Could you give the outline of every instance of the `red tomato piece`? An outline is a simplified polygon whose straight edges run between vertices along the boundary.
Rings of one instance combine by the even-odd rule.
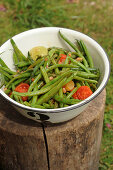
[[[58,63],[60,64],[64,62],[67,56],[68,55],[63,54],[59,54],[61,55],[61,58],[60,58]]]
[[[83,100],[87,98],[93,94],[93,93],[89,87],[87,86],[81,86],[76,92],[77,96],[79,100]]]
[[[76,91],[72,96],[74,99],[78,99]]]
[[[22,83],[18,85],[15,89],[16,93],[17,92],[23,93],[28,92],[29,86],[27,83]],[[27,101],[28,97],[26,95],[25,97],[23,96],[21,97],[23,101]]]

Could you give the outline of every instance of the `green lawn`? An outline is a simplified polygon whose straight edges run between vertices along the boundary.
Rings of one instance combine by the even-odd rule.
[[[109,81],[106,88],[107,92],[106,104],[105,111],[102,141],[100,159],[100,170],[113,170],[113,90],[112,86],[113,82],[113,0],[92,0],[94,1],[88,0],[73,0],[74,3],[71,3],[72,0],[58,0],[60,1],[54,0],[42,0],[37,3],[37,0],[6,0],[8,1],[2,0],[0,2],[0,46],[7,40],[16,34],[29,29],[34,28],[46,26],[56,26],[70,28],[84,33],[88,35],[94,39],[104,48],[108,55],[110,60],[111,66],[111,73]]]

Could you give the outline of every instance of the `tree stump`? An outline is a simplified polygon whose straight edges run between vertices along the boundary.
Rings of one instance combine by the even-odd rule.
[[[7,101],[0,97],[0,166],[4,170],[49,170],[47,169],[54,170],[98,170],[100,148],[102,132],[103,120],[105,100],[106,94],[104,90],[101,94],[92,101],[86,109],[85,111],[75,118],[67,122],[61,124],[51,125],[47,124],[43,125],[34,121],[28,119],[19,114]]]

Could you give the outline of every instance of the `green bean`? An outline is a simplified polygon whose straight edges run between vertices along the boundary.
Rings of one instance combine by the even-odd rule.
[[[31,57],[29,51],[28,54],[28,58],[27,56],[28,61],[32,64],[34,63],[34,61]]]
[[[59,53],[59,54],[61,58],[61,54],[67,54],[69,52],[67,51],[60,50]]]
[[[9,83],[5,80],[4,83],[5,86]],[[0,88],[1,88],[1,87],[0,86]]]
[[[48,60],[46,69],[47,69],[51,62],[52,61],[54,63],[56,63],[53,57],[55,52],[56,52],[56,49],[51,49],[48,54],[49,54],[48,59],[50,60]],[[58,73],[58,69],[55,68],[57,71]]]
[[[88,79],[83,78],[78,76],[74,76],[73,79],[82,81],[86,81],[90,83],[94,83],[97,84],[98,82],[96,80]]]
[[[29,73],[23,73],[19,75],[18,75],[9,81],[9,82],[6,86],[7,89],[11,83],[12,83],[17,79],[28,77],[30,77],[31,74]]]
[[[72,69],[73,68],[77,68],[77,71],[79,67],[71,64],[72,65],[68,64],[55,64],[57,65],[53,65],[47,68],[46,71],[47,73],[58,67],[62,68],[62,67],[66,68],[67,66],[68,70],[70,67]],[[41,72],[39,71],[35,73],[35,77],[36,76]]]
[[[31,77],[35,77],[34,76],[36,72],[40,67],[41,66],[44,64],[44,60],[41,61],[41,62],[34,67]]]
[[[68,64],[69,61],[68,58],[67,56],[66,58],[64,64]],[[66,55],[69,56],[70,53],[69,53]]]
[[[81,54],[76,52],[75,51],[76,57],[72,57],[71,55],[71,57],[74,59],[78,57],[79,57],[83,59],[82,60],[81,62],[84,61],[83,58],[81,56]],[[87,63],[86,65],[83,63],[85,66],[86,67],[88,68],[89,66]]]
[[[75,58],[80,55],[78,54],[80,53],[75,52],[77,51],[72,51],[71,53],[72,55],[70,56],[75,55],[75,57],[73,58]]]
[[[20,103],[20,98],[18,97],[21,97],[13,94],[14,99],[19,103]],[[22,102],[22,104],[23,104],[23,103]]]
[[[69,40],[60,32],[62,31],[59,31],[59,34],[61,38],[65,41],[77,52],[79,52],[78,48]]]
[[[51,49],[48,54],[50,58],[50,60],[51,60],[53,56],[56,51],[56,49]]]
[[[90,86],[88,82],[87,81],[83,82],[86,83],[84,84],[90,88]]]
[[[8,67],[2,59],[0,57],[0,65],[6,68],[8,68]]]
[[[64,64],[68,64],[69,61],[68,58],[67,56],[66,58]],[[64,68],[63,67],[62,71],[66,71],[68,69]],[[69,53],[66,55],[69,56],[70,53]]]
[[[42,80],[41,82],[35,85],[33,92],[35,92],[40,89],[43,84],[44,84]],[[32,105],[36,104],[36,103],[38,96],[36,95],[37,96],[33,96],[31,104]]]
[[[26,66],[22,67],[19,67],[18,71],[19,69],[20,71],[21,72],[25,72],[26,71],[28,67]]]
[[[63,89],[61,87],[59,91],[59,96],[62,97],[63,97]],[[63,103],[61,103],[59,105],[61,109],[63,107]]]
[[[0,73],[1,73],[5,76],[10,79],[12,79],[12,76],[7,73],[7,72],[0,68]]]
[[[3,74],[0,74],[0,88],[2,88],[5,83],[5,78]]]
[[[13,99],[13,94],[12,95],[11,93],[10,98]]]
[[[32,73],[33,72],[33,68],[32,68],[25,70],[24,73]]]
[[[37,82],[41,79],[42,75],[43,74],[38,74],[36,78],[34,80],[30,85],[29,90],[28,88],[28,92],[31,92]]]
[[[27,59],[23,54],[18,48],[16,44],[13,39],[10,39],[10,41],[12,45],[17,56],[19,61],[24,61],[22,60],[27,61]]]
[[[32,105],[28,102],[26,100],[23,104],[29,107]]]
[[[54,87],[49,91],[45,94],[39,98],[37,104],[41,104],[48,101],[49,100],[56,94],[63,85],[66,80],[66,78],[64,78],[58,85]]]
[[[46,83],[46,84],[49,83],[50,80],[49,79],[45,69],[43,68],[45,67],[40,66],[40,69]]]
[[[12,86],[12,92],[15,88],[15,85],[13,83]]]
[[[65,72],[62,74],[58,76],[45,85],[42,87],[42,89],[47,87],[54,83],[60,79],[70,75],[72,74],[72,73],[71,69],[70,71]]]
[[[88,73],[81,71],[77,71],[77,76],[78,76],[86,78],[97,78],[99,76],[92,73]]]
[[[38,83],[37,86],[37,90],[39,90],[44,84],[44,82],[42,81]]]
[[[97,74],[98,70],[99,69],[93,68],[86,68],[91,72],[89,73]],[[75,70],[78,71],[76,70],[83,71],[85,70],[79,67],[76,68],[70,68],[71,70]]]
[[[55,109],[59,107],[58,102],[55,101],[54,106]]]
[[[27,66],[30,65],[30,62],[26,61],[28,62],[23,61],[19,62],[15,65],[20,68],[21,67]]]
[[[14,83],[15,86],[26,80],[26,78],[23,78],[16,80]],[[10,90],[10,85],[9,88]]]
[[[28,68],[28,70],[34,67],[40,63],[45,59],[43,58],[41,58],[39,59],[35,61],[33,61],[35,62],[31,64]]]
[[[56,62],[53,57],[51,60],[54,66],[56,63]],[[55,73],[58,74],[60,73],[58,68],[55,68]]]
[[[46,69],[46,72],[48,72],[58,67],[63,68],[80,68],[76,65],[70,64],[57,64],[53,65]]]
[[[83,81],[81,81],[81,85],[84,86],[85,86],[85,82]]]
[[[35,74],[34,76],[38,76],[36,75],[41,74],[41,71],[39,69]]]
[[[17,56],[15,52],[13,52],[13,58],[14,64],[17,68],[18,60]]]
[[[17,96],[19,100],[20,103],[23,104],[24,104],[23,100],[22,100],[21,96]]]
[[[54,108],[53,99],[50,99],[48,102],[50,106]]]
[[[8,68],[1,66],[0,65],[0,70],[6,71],[8,73],[12,75],[17,73],[13,71],[12,71]]]
[[[44,68],[47,69],[50,64],[51,61],[50,60],[49,56],[48,56],[45,58],[46,60],[44,64]]]
[[[84,50],[82,45],[80,41],[81,40],[78,40],[76,39],[79,50],[83,53],[84,56]]]
[[[11,80],[9,78],[2,74],[4,77],[5,82],[7,82],[7,83]]]
[[[75,64],[79,66],[87,72],[90,73],[90,72],[87,67],[86,67],[81,63],[80,62],[75,60],[69,56],[68,55],[69,60]]]
[[[47,109],[52,109],[55,108],[46,103],[43,103],[43,106]]]
[[[21,97],[13,94],[14,99],[18,102],[19,102],[19,97]],[[15,89],[15,85],[13,83],[12,85],[12,91],[16,90]]]
[[[96,68],[89,68],[87,69],[94,73],[95,71],[96,73],[100,70]]]
[[[95,84],[90,84],[90,88],[91,87],[95,90],[93,91],[97,90],[97,88]]]
[[[80,40],[80,42],[85,53],[87,57],[87,61],[88,61],[90,67],[93,68],[94,67],[93,60],[89,53],[89,52],[86,47],[86,46],[82,40]]]
[[[13,94],[15,94],[21,96],[34,96],[43,94],[47,92],[58,84],[62,79],[59,80],[53,84],[43,89],[41,89],[35,92],[31,92],[21,93],[14,91],[13,90]]]
[[[57,49],[55,50],[62,54],[68,53],[68,51],[62,48],[58,47],[52,47],[48,48],[49,51],[53,49]]]
[[[31,105],[31,107],[35,108],[46,109],[45,107],[38,104],[33,104],[35,105]]]
[[[69,40],[59,31],[59,35],[60,35],[63,40],[64,38],[64,42],[65,41],[76,51],[83,60],[84,66],[87,67],[88,67],[88,64],[86,60],[82,54],[79,50],[75,45],[76,44],[74,44]]]
[[[55,95],[54,98],[56,101],[67,104],[72,104],[70,105],[75,104],[76,104],[80,102],[82,100],[74,99],[70,99],[58,96],[59,95]]]
[[[64,107],[68,107],[70,105],[64,104]]]

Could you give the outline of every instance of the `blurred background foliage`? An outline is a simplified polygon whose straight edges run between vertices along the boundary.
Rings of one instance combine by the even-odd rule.
[[[1,0],[0,3],[0,45],[13,36],[19,33],[33,28],[54,26],[57,27],[63,27],[68,28],[82,32],[88,35],[97,41],[105,50],[109,57],[110,62],[111,66],[111,73],[109,81],[106,88],[107,95],[106,98],[106,102],[104,119],[103,132],[101,148],[100,159],[100,165],[99,170],[113,170],[113,87],[113,30],[113,0],[58,0],[60,1],[54,0],[6,0]]]

